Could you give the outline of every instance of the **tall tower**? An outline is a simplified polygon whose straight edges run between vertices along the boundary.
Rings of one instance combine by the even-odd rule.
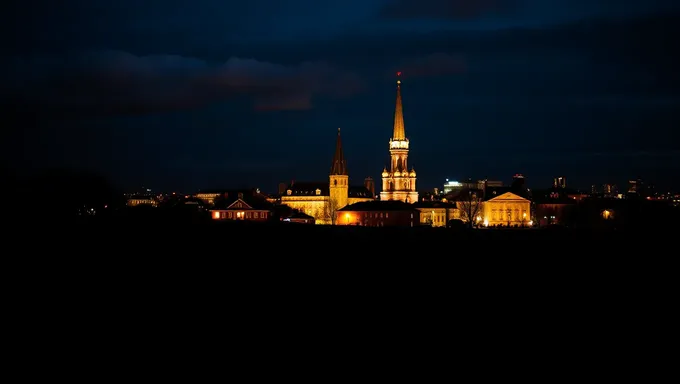
[[[340,132],[340,128],[338,128],[336,143],[336,147],[332,165],[329,178],[330,182],[329,188],[330,194],[330,200],[336,204],[335,210],[345,207],[348,202],[348,193],[349,191],[347,167],[343,152]]]
[[[418,201],[418,194],[416,191],[416,173],[413,168],[409,171],[407,164],[409,148],[409,141],[406,137],[405,132],[401,93],[401,72],[397,72],[397,88],[396,103],[394,117],[393,134],[389,142],[389,148],[391,160],[389,172],[385,167],[382,173],[382,190],[380,194],[380,200],[384,201],[389,200],[398,200],[409,203],[414,203]]]

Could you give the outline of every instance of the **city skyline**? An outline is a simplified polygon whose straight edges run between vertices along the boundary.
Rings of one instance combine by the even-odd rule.
[[[94,170],[125,190],[148,185],[157,190],[191,190],[250,186],[273,191],[280,182],[317,180],[327,176],[337,129],[341,127],[347,165],[356,183],[369,176],[378,181],[390,158],[385,150],[393,126],[395,73],[402,70],[405,127],[412,145],[408,164],[418,170],[418,191],[441,187],[445,180],[484,179],[510,182],[513,174],[522,173],[533,188],[550,187],[553,177],[566,176],[568,185],[583,188],[608,183],[620,185],[638,177],[659,186],[660,190],[679,189],[680,151],[677,129],[680,119],[680,78],[672,44],[663,40],[679,28],[680,4],[661,0],[623,4],[611,1],[495,1],[381,0],[320,3],[298,0],[266,6],[258,0],[232,7],[210,0],[171,4],[71,0],[55,4],[45,1],[10,1],[2,6],[3,40],[9,58],[3,62],[1,102],[10,109],[2,162],[18,170],[34,170],[45,166]]]

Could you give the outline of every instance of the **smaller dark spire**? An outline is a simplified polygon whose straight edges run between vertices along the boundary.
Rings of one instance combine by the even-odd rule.
[[[344,154],[343,152],[340,132],[340,128],[338,128],[338,131],[336,143],[336,147],[332,165],[330,175],[343,175],[347,176],[348,175],[346,162],[344,158]]]

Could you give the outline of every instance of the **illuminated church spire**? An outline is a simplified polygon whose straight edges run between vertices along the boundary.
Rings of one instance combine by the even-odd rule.
[[[394,114],[393,131],[392,137],[389,142],[390,162],[389,172],[386,167],[382,173],[382,190],[380,194],[380,200],[397,200],[409,203],[414,203],[418,201],[418,193],[416,190],[416,172],[412,168],[409,172],[408,163],[408,159],[410,142],[406,137],[404,123],[401,94],[401,72],[397,72],[397,93],[395,110]]]
[[[401,72],[397,72],[397,91],[395,111],[394,116],[394,120],[393,135],[392,140],[398,141],[406,139],[404,123],[402,106],[401,89],[401,79],[400,81]]]
[[[341,139],[340,128],[338,128],[336,143],[336,147],[332,165],[330,175],[348,175],[346,162],[344,158],[344,155],[342,147],[342,143]]]

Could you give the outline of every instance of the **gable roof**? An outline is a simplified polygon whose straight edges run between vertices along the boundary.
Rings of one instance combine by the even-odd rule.
[[[265,210],[273,210],[273,204],[269,203],[264,195],[256,194],[252,192],[250,193],[238,192],[240,193],[229,193],[221,196],[216,199],[214,209],[219,210],[242,209]]]
[[[234,209],[251,209],[253,208],[249,205],[243,200],[239,198],[237,199],[226,208],[227,210]]]
[[[492,201],[496,202],[505,201],[524,201],[529,202],[529,200],[512,192],[506,192],[501,194],[487,199],[487,201]]]

